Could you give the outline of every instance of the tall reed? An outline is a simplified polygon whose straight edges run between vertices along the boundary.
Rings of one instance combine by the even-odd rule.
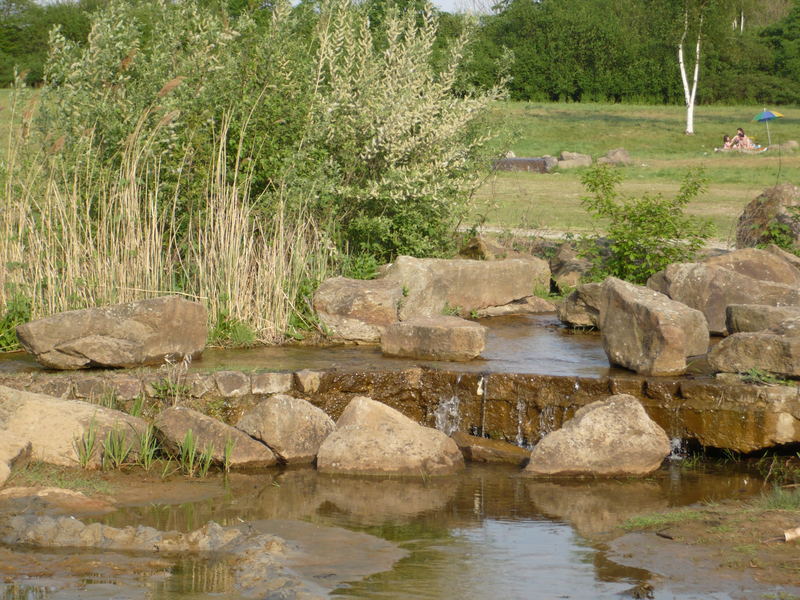
[[[307,278],[322,279],[331,261],[324,239],[309,215],[300,211],[301,218],[290,218],[281,200],[268,222],[255,213],[251,196],[252,174],[241,155],[232,164],[228,159],[229,119],[225,116],[215,142],[213,163],[205,166],[207,178],[200,203],[188,212],[181,203],[187,186],[179,174],[164,177],[161,155],[148,147],[163,119],[146,128],[144,115],[128,139],[121,160],[112,168],[98,158],[99,147],[91,132],[73,144],[40,152],[25,134],[25,118],[17,118],[20,97],[29,91],[19,88],[13,97],[14,122],[1,166],[3,196],[0,217],[0,306],[8,307],[11,294],[22,294],[29,300],[32,318],[76,308],[128,301],[177,292],[203,302],[208,306],[212,331],[222,317],[248,325],[259,342],[279,342],[287,330],[298,289]],[[183,167],[192,159],[187,151]]]

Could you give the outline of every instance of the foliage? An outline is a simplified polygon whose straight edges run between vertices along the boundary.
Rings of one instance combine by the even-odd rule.
[[[691,510],[680,510],[672,512],[658,513],[638,516],[627,519],[622,525],[625,530],[646,529],[660,527],[689,520],[695,520],[703,518],[703,513]]]
[[[110,495],[115,491],[113,486],[103,479],[101,475],[91,472],[80,471],[74,468],[63,467],[42,462],[31,461],[23,468],[13,469],[8,481],[9,485],[22,486],[52,487],[79,491],[89,495],[94,494]]]
[[[6,296],[5,312],[0,319],[0,352],[4,351],[15,350],[18,346],[18,340],[16,334],[16,327],[31,320],[31,300],[22,293],[17,291],[18,287],[12,283],[6,283],[9,289]]]
[[[88,469],[97,450],[97,423],[93,417],[89,423],[87,429],[80,437],[73,440],[73,446],[76,452],[79,464],[81,468]]]
[[[592,195],[582,199],[582,206],[596,218],[604,220],[608,245],[606,249],[596,243],[587,244],[584,254],[594,262],[594,276],[610,275],[636,283],[645,283],[648,277],[672,263],[691,260],[711,234],[711,227],[709,223],[684,214],[685,206],[703,192],[704,182],[701,171],[691,171],[687,174],[679,192],[674,198],[668,199],[659,194],[646,194],[637,198],[626,198],[620,195],[617,188],[622,178],[620,172],[606,165],[599,165],[586,172],[582,179],[583,186]]]
[[[7,235],[0,242],[0,262],[22,267],[1,274],[0,307],[15,308],[10,283],[36,317],[59,311],[177,292],[207,303],[213,342],[241,344],[278,341],[303,327],[315,327],[308,305],[313,286],[339,268],[343,256],[355,256],[345,267],[366,276],[375,264],[397,254],[438,255],[448,251],[453,232],[478,182],[477,167],[485,163],[487,133],[481,117],[500,91],[454,93],[468,32],[445,48],[437,44],[437,16],[427,8],[421,13],[388,8],[382,25],[371,28],[366,14],[347,0],[328,0],[312,7],[281,2],[252,14],[240,5],[231,17],[222,6],[190,0],[144,0],[134,3],[114,0],[91,16],[92,29],[84,46],[55,29],[41,87],[29,105],[22,107],[32,94],[18,81],[11,111],[12,135],[0,172],[4,190],[0,224]]]
[[[178,459],[179,467],[182,473],[189,477],[196,477],[205,478],[213,461],[213,454],[211,449],[206,447],[201,452],[197,445],[197,439],[190,428],[186,433],[183,440],[179,445],[179,452]]]
[[[160,446],[156,435],[154,425],[148,424],[139,436],[138,457],[138,464],[147,471],[149,472],[153,464],[160,449]]]
[[[747,383],[761,385],[793,385],[792,382],[783,378],[779,377],[773,373],[754,367],[739,375],[741,379],[744,383]]]
[[[128,440],[127,432],[121,428],[114,427],[107,432],[103,445],[102,464],[104,470],[108,470],[119,469],[127,460],[133,448],[133,443]]]
[[[769,510],[787,510],[796,511],[800,510],[800,488],[796,487],[787,489],[776,486],[768,493],[762,495],[757,502],[757,506],[762,509]]]

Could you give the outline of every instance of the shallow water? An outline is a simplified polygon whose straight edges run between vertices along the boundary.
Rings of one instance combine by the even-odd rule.
[[[378,346],[336,346],[324,348],[303,346],[272,346],[247,349],[228,349],[210,348],[192,364],[192,370],[243,369],[263,369],[273,371],[294,371],[303,369],[374,370],[402,369],[414,365],[469,372],[510,372],[587,377],[608,375],[611,371],[597,333],[572,333],[560,323],[553,314],[482,319],[481,323],[489,328],[486,347],[481,358],[468,362],[424,361],[383,357]],[[32,357],[23,353],[0,353],[0,373],[26,372],[42,370]]]
[[[325,476],[307,468],[255,475],[234,474],[227,482],[222,496],[184,504],[166,505],[155,502],[124,508],[98,520],[117,526],[141,523],[163,529],[192,530],[211,520],[230,526],[246,521],[258,529],[280,535],[300,549],[291,566],[306,579],[318,583],[334,597],[410,599],[560,598],[585,599],[628,597],[626,592],[642,582],[654,582],[657,598],[746,598],[723,588],[711,596],[673,590],[653,573],[617,564],[607,555],[603,541],[620,533],[619,525],[631,516],[699,502],[752,496],[761,490],[762,482],[748,473],[715,466],[704,472],[681,470],[679,463],[673,463],[646,480],[541,481],[522,478],[516,468],[470,466],[463,475],[426,481]],[[153,600],[208,600],[212,598],[237,598],[230,576],[212,562],[186,558],[161,579],[117,585],[115,598],[147,598]],[[409,554],[388,570],[360,580],[356,574],[374,558],[362,541],[327,539],[314,526],[333,526],[367,533],[396,543]],[[27,598],[69,599],[101,596],[109,581],[100,579],[81,590],[44,591],[33,585],[34,595],[14,595],[9,585],[0,585],[3,600]]]

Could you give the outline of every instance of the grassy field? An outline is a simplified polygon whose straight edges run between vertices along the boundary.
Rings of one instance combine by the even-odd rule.
[[[613,148],[624,147],[631,155],[635,164],[624,169],[623,192],[629,195],[654,192],[670,195],[676,192],[687,170],[702,166],[709,181],[708,192],[689,207],[688,212],[711,219],[716,228],[716,237],[724,240],[728,238],[744,205],[770,186],[783,182],[800,183],[800,153],[786,154],[771,151],[756,155],[714,152],[724,133],[733,134],[740,126],[758,143],[766,145],[767,137],[765,124],[750,121],[763,107],[700,106],[696,110],[694,136],[685,136],[685,110],[678,106],[640,106],[601,104],[536,104],[509,102],[498,105],[494,117],[497,126],[511,129],[513,137],[512,150],[518,157],[527,156],[557,155],[564,150],[589,154],[596,158]],[[584,192],[580,180],[583,169],[545,175],[522,173],[495,173],[478,191],[472,221],[484,220],[487,225],[504,228],[581,232],[593,228],[593,222],[579,205]],[[773,107],[787,116],[770,124],[773,143],[800,139],[800,109]]]

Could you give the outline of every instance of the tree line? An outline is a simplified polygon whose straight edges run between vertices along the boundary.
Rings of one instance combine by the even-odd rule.
[[[512,99],[529,101],[601,101],[641,103],[681,103],[684,97],[676,55],[686,13],[692,15],[690,40],[702,14],[702,49],[698,103],[761,103],[790,104],[800,102],[800,0],[502,0],[477,20],[464,14],[439,13],[438,37],[442,47],[469,28],[475,29],[461,76],[461,86],[489,89],[504,77]],[[33,0],[0,0],[0,85],[11,84],[15,68],[25,72],[28,84],[41,83],[50,30],[58,25],[64,37],[78,43],[86,43],[91,13],[106,4],[108,0],[65,0],[41,5]],[[393,6],[423,14],[424,0],[363,0],[362,5],[374,27],[380,27],[387,10]],[[266,20],[271,5],[250,0],[209,0],[234,15],[247,11]],[[313,18],[315,0],[306,0],[295,7]]]

